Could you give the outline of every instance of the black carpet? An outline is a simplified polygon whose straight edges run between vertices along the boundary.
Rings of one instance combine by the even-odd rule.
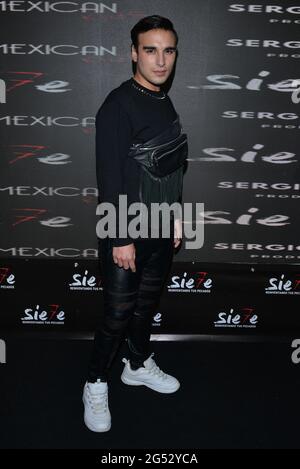
[[[63,340],[5,337],[7,346],[7,363],[0,365],[1,386],[0,391],[1,436],[0,448],[128,448],[184,449],[225,448],[300,448],[299,435],[300,408],[299,404],[300,386],[300,366],[291,362],[291,340],[285,339],[280,342],[239,342],[209,341],[187,342],[153,342],[156,362],[163,370],[175,375],[181,382],[181,389],[172,395],[163,395],[144,387],[130,387],[119,381],[123,365],[121,361],[124,351],[122,346],[113,366],[110,383],[109,402],[112,415],[112,429],[106,433],[93,433],[85,427],[82,419],[83,409],[81,397],[91,345],[91,340]]]

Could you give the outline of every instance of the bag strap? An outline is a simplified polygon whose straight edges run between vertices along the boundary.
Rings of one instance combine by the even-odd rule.
[[[133,150],[138,149],[144,147],[149,147],[161,144],[166,142],[164,140],[168,141],[168,139],[173,137],[173,134],[175,130],[177,134],[180,134],[182,127],[181,129],[180,119],[178,113],[176,113],[177,117],[173,120],[169,127],[159,134],[146,142],[133,144],[131,145],[130,150]]]

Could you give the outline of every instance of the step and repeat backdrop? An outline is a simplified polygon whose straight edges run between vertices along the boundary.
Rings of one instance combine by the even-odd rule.
[[[300,330],[299,304],[300,282],[299,145],[300,123],[300,3],[288,1],[235,3],[227,0],[123,0],[115,2],[33,1],[0,1],[0,260],[0,329],[86,333],[93,330],[102,312],[102,280],[97,258],[96,222],[97,190],[95,170],[95,115],[107,94],[132,75],[130,30],[140,18],[157,13],[171,19],[179,36],[179,52],[174,80],[169,93],[189,138],[189,159],[184,181],[184,201],[203,204],[193,221],[204,230],[203,247],[196,249],[186,249],[185,242],[177,253],[159,307],[153,318],[153,334],[187,335],[210,334],[282,334]]]

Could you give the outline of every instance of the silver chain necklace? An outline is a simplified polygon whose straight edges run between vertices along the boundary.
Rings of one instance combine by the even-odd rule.
[[[163,92],[163,96],[156,96],[146,91],[142,88],[141,88],[135,84],[136,83],[132,81],[132,86],[139,91],[145,94],[157,99],[165,99],[167,96],[165,92]]]

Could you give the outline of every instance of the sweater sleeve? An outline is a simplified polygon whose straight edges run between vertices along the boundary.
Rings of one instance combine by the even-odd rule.
[[[112,240],[114,246],[124,246],[132,243],[133,241],[129,236],[125,238],[119,237],[119,222],[118,218],[119,210],[119,195],[124,194],[124,168],[129,149],[132,139],[132,132],[129,118],[117,99],[106,98],[96,115],[96,171],[99,194],[99,202],[109,202],[114,205],[116,212],[116,237],[108,235]]]

